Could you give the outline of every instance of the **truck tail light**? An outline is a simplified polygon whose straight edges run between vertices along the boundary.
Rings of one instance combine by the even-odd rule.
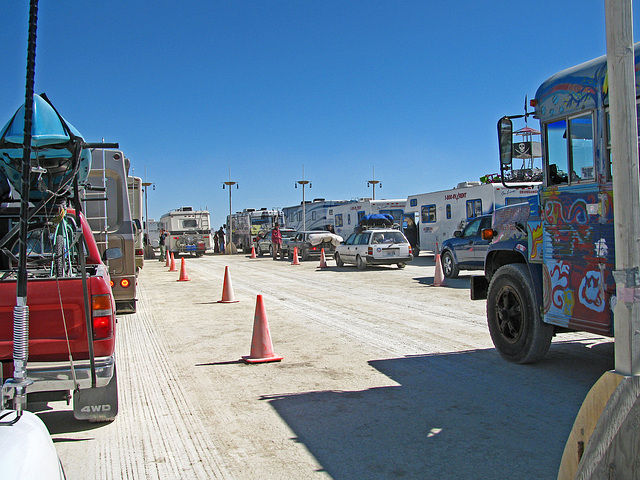
[[[130,284],[130,281],[128,279],[124,278],[120,280],[120,286],[124,288],[128,288]]]
[[[107,294],[92,295],[92,314],[94,335],[94,340],[97,340],[111,337],[113,334],[113,313],[111,300],[111,296]]]
[[[144,253],[143,249],[136,249],[135,251],[135,255],[139,256],[143,256],[144,254]]]
[[[368,252],[368,255],[372,256],[373,254],[373,247],[369,246],[368,249],[367,254]]]

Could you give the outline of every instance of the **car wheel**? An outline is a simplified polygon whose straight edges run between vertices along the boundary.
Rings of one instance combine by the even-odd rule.
[[[458,266],[456,265],[451,252],[446,250],[441,256],[443,273],[446,278],[455,278],[458,276],[459,272]]]
[[[554,330],[552,325],[543,324],[528,270],[525,264],[513,264],[500,267],[494,275],[489,286],[487,298],[487,317],[490,334],[495,347],[502,357],[510,361],[518,363],[531,363],[542,359],[546,354],[550,346]]]
[[[366,268],[367,264],[365,260],[359,255],[356,258],[356,265],[359,270],[363,270]]]
[[[308,260],[309,256],[309,254],[308,250],[303,248],[300,253],[300,259],[301,261],[305,261]]]
[[[397,265],[399,269],[404,269],[406,267],[406,263],[398,263]]]
[[[334,257],[337,267],[343,267],[344,265],[344,263],[339,254],[336,252],[334,255]]]

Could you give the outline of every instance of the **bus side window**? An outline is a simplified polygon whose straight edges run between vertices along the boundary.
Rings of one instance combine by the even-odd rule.
[[[568,161],[566,131],[567,133],[567,123],[565,119],[545,125],[547,152],[547,159],[549,166],[549,183],[553,184],[568,183],[568,178],[567,173],[569,169]]]
[[[578,118],[574,118],[569,121],[569,125],[572,171],[571,183],[580,182],[591,181],[595,180],[593,137],[592,119],[591,115],[586,115]]]

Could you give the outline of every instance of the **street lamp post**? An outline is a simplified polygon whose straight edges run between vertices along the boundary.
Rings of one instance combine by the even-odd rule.
[[[306,231],[306,213],[305,190],[305,186],[308,185],[310,189],[312,186],[310,181],[304,179],[304,165],[303,168],[302,180],[298,180],[296,184],[295,183],[295,188],[297,188],[299,184],[300,185],[302,186],[302,198],[303,220],[303,231]]]
[[[233,225],[232,212],[232,186],[236,185],[236,188],[240,188],[239,187],[238,183],[230,180],[230,166],[229,169],[229,180],[224,182],[223,183],[223,190],[227,186],[229,190],[229,225],[227,225],[228,233],[227,232],[228,238],[227,248],[225,249],[225,253],[230,254],[237,252],[236,248],[232,240]]]
[[[372,190],[373,194],[372,195],[372,199],[375,200],[375,188],[378,183],[381,189],[382,188],[382,184],[379,180],[375,180],[375,167],[373,167],[373,179],[368,181],[367,183],[367,187],[372,186]]]

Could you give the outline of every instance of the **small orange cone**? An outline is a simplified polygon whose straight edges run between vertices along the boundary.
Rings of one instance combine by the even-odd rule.
[[[328,268],[328,264],[326,263],[325,252],[323,247],[321,250],[320,263],[318,268]]]
[[[297,247],[294,247],[293,258],[292,265],[300,265],[299,259],[298,256],[298,252]]]
[[[253,259],[258,258],[256,257],[255,246],[252,246],[251,250],[251,254],[250,258]]]
[[[166,261],[165,262],[165,267],[170,267],[170,253],[167,249],[165,252]]]
[[[170,272],[177,271],[175,260],[173,252],[171,252],[170,270],[169,268],[169,270]]]
[[[445,277],[444,277],[441,260],[440,255],[438,252],[436,255],[435,263],[436,262],[433,286],[444,286]]]
[[[276,356],[273,350],[272,342],[269,330],[268,321],[263,301],[262,295],[257,295],[256,307],[255,311],[253,332],[250,355],[241,357],[248,363],[262,363],[280,361],[284,358]]]
[[[190,281],[190,280],[187,274],[186,269],[185,260],[183,256],[181,259],[181,267],[180,276],[178,280],[176,281]]]
[[[222,295],[222,299],[217,302],[220,303],[235,303],[239,301],[235,299],[234,294],[231,282],[229,271],[229,266],[225,266],[225,272],[224,281]]]

